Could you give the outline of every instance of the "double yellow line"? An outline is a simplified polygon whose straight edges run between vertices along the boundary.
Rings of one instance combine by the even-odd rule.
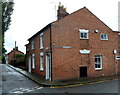
[[[94,84],[106,82],[110,81],[114,81],[112,80],[106,80],[102,81],[98,81],[96,82],[85,83],[81,84],[83,83],[79,84],[74,84],[76,85],[72,84],[74,85],[62,86],[52,86],[49,88],[65,88],[78,86],[89,84]],[[119,79],[115,79],[113,80],[117,80]]]

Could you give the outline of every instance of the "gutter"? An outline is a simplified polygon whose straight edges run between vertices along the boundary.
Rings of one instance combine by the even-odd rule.
[[[114,31],[112,32],[120,33],[120,31]]]

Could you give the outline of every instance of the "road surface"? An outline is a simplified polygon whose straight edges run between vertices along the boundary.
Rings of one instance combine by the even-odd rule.
[[[106,95],[119,95],[115,93],[118,93],[118,80],[115,80],[101,83],[91,84],[83,85],[75,87],[67,88],[55,88],[43,87],[37,84],[28,78],[14,70],[8,66],[6,65],[0,64],[1,67],[2,65],[2,91],[3,95],[6,94],[13,94],[17,95],[21,94],[21,95],[25,93],[27,93],[24,95],[30,95],[30,93],[34,94],[45,93],[41,95],[46,95],[48,93],[65,93],[65,95],[70,95],[67,93],[79,93],[80,95],[87,95],[85,94],[80,94],[81,93],[102,93],[103,94],[95,94],[96,95],[103,95],[104,92],[105,93],[109,93]],[[94,94],[86,94],[88,95],[94,95]]]

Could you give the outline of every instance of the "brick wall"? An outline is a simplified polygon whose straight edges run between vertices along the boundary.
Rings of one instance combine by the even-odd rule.
[[[63,19],[60,20],[52,24],[52,33],[53,43],[55,44],[53,48],[53,59],[52,63],[53,75],[53,80],[58,80],[74,78],[79,78],[80,76],[80,72],[79,68],[83,66],[87,66],[88,72],[88,77],[94,77],[106,75],[110,75],[115,74],[115,63],[117,63],[117,61],[115,59],[115,54],[114,56],[113,51],[114,49],[118,50],[118,38],[117,33],[115,33],[102,22],[92,14],[85,8],[84,8],[79,11],[77,11],[72,14],[71,14]],[[102,59],[103,69],[101,70],[95,70],[95,61],[94,56],[96,55],[102,55]],[[89,38],[88,40],[84,40],[80,39],[79,31],[78,30],[81,29],[85,29],[89,30]],[[101,33],[105,33],[108,34],[108,39],[109,40],[105,41],[100,40],[100,35]],[[81,53],[78,51],[82,49],[87,49],[91,50],[91,53],[88,55],[79,54]],[[68,49],[62,48],[61,47],[63,46],[68,46],[72,47]],[[96,29],[100,31],[97,33],[94,32]]]
[[[12,62],[10,61],[15,59],[15,54],[24,54],[22,53],[21,52],[16,50],[15,52],[14,48],[10,53],[7,54],[8,58],[8,64],[15,65],[11,63]]]
[[[31,39],[29,40],[29,44],[28,45],[29,51],[26,52],[27,56],[26,57],[27,62],[26,60],[27,71],[28,69],[28,60],[29,56],[32,56],[30,55],[35,54],[35,69],[32,69],[32,73],[34,73],[42,76],[45,77],[46,65],[46,52],[49,51],[50,51],[50,28],[49,28],[45,30],[43,34],[43,40],[44,38],[43,46],[44,44],[43,49],[40,49],[40,34],[39,34]],[[40,53],[43,52],[44,54],[44,71],[40,71]],[[31,50],[31,43],[33,39],[35,42],[35,49]]]
[[[113,32],[110,28],[101,21],[86,8],[82,8],[82,9],[75,12],[59,20],[52,23],[51,30],[51,34],[52,40],[51,38],[52,52],[52,79],[55,80],[60,80],[76,78],[80,78],[80,67],[82,67],[86,66],[87,68],[87,76],[90,77],[94,77],[111,75],[116,73],[116,63],[118,66],[118,62],[119,61],[115,60],[115,54],[114,56],[113,51],[115,48],[118,52],[118,34]],[[28,60],[28,58],[31,54],[35,54],[35,69],[32,69],[32,72],[40,75],[45,77],[46,71],[46,52],[50,50],[50,27],[43,31],[42,30],[44,37],[44,49],[40,51],[40,32],[29,40],[29,52],[27,52],[27,56],[26,59]],[[95,70],[95,55],[102,55],[102,70]],[[85,39],[80,39],[79,29],[85,29],[89,30],[89,39],[83,40]],[[39,71],[40,65],[40,53],[43,52],[44,54],[44,71]],[[108,40],[104,41],[100,39],[100,34],[103,33],[108,34]],[[79,50],[83,50],[84,49],[91,50],[90,54],[80,54]],[[35,40],[35,49],[31,50],[31,40]],[[96,33],[93,31],[97,29],[100,32]],[[28,61],[27,62],[28,65]]]
[[[118,51],[119,54],[118,54],[120,57],[120,32],[119,34],[118,37],[119,35],[118,44],[119,44],[118,47],[119,50]],[[118,60],[118,72],[120,75],[120,60]]]

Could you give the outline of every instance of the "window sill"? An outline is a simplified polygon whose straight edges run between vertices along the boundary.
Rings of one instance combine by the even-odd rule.
[[[96,71],[98,71],[102,70],[102,68],[95,68]]]
[[[82,40],[88,40],[90,38],[79,38]]]
[[[102,39],[100,40],[106,41],[109,39]]]
[[[39,70],[42,72],[45,70],[41,69]]]
[[[44,48],[42,47],[39,49],[42,50]]]

